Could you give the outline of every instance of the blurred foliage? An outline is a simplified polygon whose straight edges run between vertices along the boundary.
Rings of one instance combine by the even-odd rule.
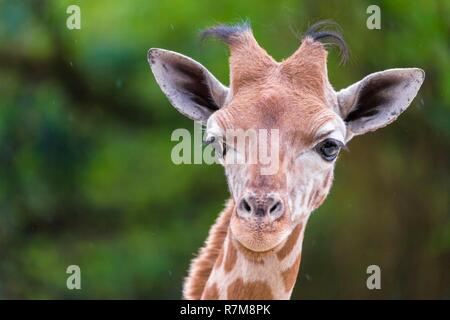
[[[293,298],[450,298],[450,205],[449,201],[450,163],[450,1],[442,1],[340,1],[285,0],[235,1],[180,0],[170,1],[23,1],[1,0],[0,5],[0,298],[180,298],[182,282],[191,258],[203,242],[210,227],[228,196],[223,170],[220,166],[174,165],[170,160],[172,130],[182,127],[192,129],[194,125],[172,108],[156,84],[148,67],[146,54],[149,47],[160,47],[184,53],[203,63],[224,83],[228,82],[227,49],[217,42],[199,43],[197,36],[199,29],[220,22],[234,22],[248,18],[260,43],[278,60],[290,55],[298,45],[298,35],[311,24],[322,19],[332,19],[340,24],[351,50],[351,62],[339,67],[339,58],[331,48],[329,77],[336,88],[345,87],[369,73],[393,67],[422,67],[428,75],[419,94],[408,111],[394,124],[376,133],[354,139],[337,165],[335,184],[327,201],[310,219],[305,238],[301,271]],[[366,267],[373,263],[382,268],[382,291],[369,291],[366,287]],[[366,7],[374,2],[382,8],[382,30],[366,29]],[[82,272],[82,290],[66,290],[66,267],[71,264],[80,265]],[[82,30],[66,29],[66,8],[70,3],[81,6]]]

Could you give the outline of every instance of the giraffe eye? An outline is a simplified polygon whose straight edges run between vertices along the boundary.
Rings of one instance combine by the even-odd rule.
[[[214,136],[211,136],[204,141],[204,145],[206,146],[211,144],[214,148],[217,156],[224,158],[226,154],[226,144],[220,139]]]
[[[330,138],[328,138],[317,144],[315,148],[316,152],[318,152],[324,160],[329,161],[333,161],[337,156],[340,150],[343,145],[343,143],[337,140]]]
[[[212,136],[208,138],[203,142],[205,146],[209,145],[215,142],[216,141],[216,137]]]

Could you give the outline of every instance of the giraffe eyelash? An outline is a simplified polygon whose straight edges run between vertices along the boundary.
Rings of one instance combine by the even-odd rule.
[[[216,141],[216,137],[212,136],[203,141],[203,144],[206,146],[211,144],[215,142]]]

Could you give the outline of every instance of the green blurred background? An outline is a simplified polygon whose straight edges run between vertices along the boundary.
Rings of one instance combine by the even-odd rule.
[[[228,83],[227,48],[218,42],[200,43],[197,36],[200,29],[220,22],[231,23],[248,18],[260,43],[278,60],[290,55],[298,46],[298,36],[311,24],[322,19],[332,19],[340,24],[351,51],[350,63],[340,67],[338,53],[332,49],[329,66],[330,79],[335,88],[342,88],[373,72],[394,67],[420,67],[426,70],[426,81],[409,110],[393,124],[375,133],[355,138],[337,163],[335,183],[327,202],[312,215],[306,232],[301,270],[292,298],[450,298],[450,205],[449,201],[450,123],[450,1],[272,1],[156,1],[0,1],[0,298],[123,298],[178,299],[189,262],[206,237],[209,228],[222,208],[228,193],[222,167],[203,165],[174,165],[169,157],[175,142],[170,141],[171,131],[183,127],[193,131],[193,124],[173,109],[156,84],[148,66],[146,55],[149,48],[160,47],[184,53],[203,63],[224,83]],[[382,272],[382,290],[369,291],[366,287],[366,267],[372,264],[380,265]],[[66,285],[66,267],[72,264],[80,265],[82,275],[82,290],[67,290]],[[368,30],[366,9],[372,3],[381,7],[382,30]],[[68,30],[66,9],[72,3],[81,7],[81,30]]]

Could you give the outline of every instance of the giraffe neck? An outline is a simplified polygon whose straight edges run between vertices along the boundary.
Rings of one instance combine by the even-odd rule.
[[[234,210],[234,204],[231,200],[219,217],[216,223],[211,229],[205,246],[200,250],[200,254],[193,262],[184,289],[185,298],[194,299],[289,299],[295,284],[300,265],[304,226],[305,222],[299,222],[294,228],[290,236],[281,244],[268,252],[260,253],[254,252],[247,249],[234,239],[229,227],[230,217]]]

